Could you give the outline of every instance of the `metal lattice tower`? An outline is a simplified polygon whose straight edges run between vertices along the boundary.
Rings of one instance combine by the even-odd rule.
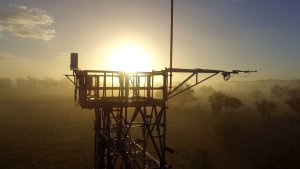
[[[255,72],[253,71],[244,71],[234,70],[230,72],[218,70],[202,69],[181,69],[175,68],[158,71],[129,73],[117,71],[83,70],[78,70],[77,65],[77,54],[73,53],[71,56],[71,68],[73,71],[73,75],[65,75],[71,80],[75,87],[75,100],[83,109],[94,109],[95,113],[94,129],[95,133],[94,166],[95,169],[161,169],[168,168],[166,160],[166,151],[172,152],[173,150],[166,145],[166,136],[167,132],[166,128],[167,102],[170,98],[174,97],[181,93],[198,84],[203,82],[220,73],[222,74],[225,80],[228,80],[232,74],[237,74],[241,72],[246,73]],[[187,78],[179,84],[170,90],[168,84],[170,70],[174,73],[184,73],[189,74]],[[181,86],[189,82],[190,86],[181,90]],[[210,74],[207,76],[200,78],[200,74]]]
[[[166,139],[166,118],[167,90],[166,86],[167,80],[167,71],[142,72],[130,74],[116,71],[87,71],[73,70],[73,75],[67,75],[67,77],[73,76],[72,81],[75,87],[75,100],[82,108],[95,109],[95,122],[94,126],[95,132],[95,141],[94,164],[94,169],[103,168],[167,168],[165,159]],[[146,151],[152,151],[151,155]],[[159,82],[161,85],[154,85]]]

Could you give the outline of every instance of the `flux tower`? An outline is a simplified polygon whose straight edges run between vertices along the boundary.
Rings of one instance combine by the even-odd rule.
[[[71,62],[70,69],[74,72],[69,75],[65,75],[74,85],[74,98],[76,103],[84,109],[93,109],[95,113],[94,128],[95,133],[94,162],[94,169],[162,169],[171,168],[167,165],[166,156],[166,152],[174,153],[174,150],[168,147],[166,143],[167,127],[166,119],[167,119],[168,100],[189,89],[209,79],[218,74],[222,75],[224,80],[228,80],[233,74],[244,73],[251,73],[257,71],[245,71],[237,70],[229,71],[206,69],[191,69],[173,68],[172,64],[173,36],[173,0],[171,0],[171,27],[170,50],[170,67],[158,71],[126,73],[128,72],[105,70],[80,70],[78,67],[78,53],[71,53]],[[172,84],[172,76],[179,73],[184,73],[188,76],[180,83],[173,87]],[[182,88],[183,84],[191,84],[188,88]]]

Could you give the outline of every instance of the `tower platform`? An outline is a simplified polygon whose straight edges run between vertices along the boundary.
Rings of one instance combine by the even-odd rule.
[[[115,107],[126,107],[149,106],[163,106],[166,104],[167,90],[167,73],[164,71],[140,72],[133,73],[129,73],[117,71],[85,70],[75,70],[74,73],[75,99],[79,105],[83,108],[92,109],[96,108]]]

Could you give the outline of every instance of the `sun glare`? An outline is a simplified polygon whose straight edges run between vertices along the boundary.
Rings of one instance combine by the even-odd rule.
[[[108,65],[109,69],[113,70],[130,72],[145,71],[151,71],[152,69],[152,63],[150,58],[143,48],[133,45],[123,45],[113,50],[112,54],[109,57],[108,61]]]

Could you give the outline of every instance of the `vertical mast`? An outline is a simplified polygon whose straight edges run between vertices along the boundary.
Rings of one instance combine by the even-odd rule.
[[[169,88],[171,91],[172,85],[172,69],[173,53],[173,0],[171,0],[171,26],[170,30],[171,28],[170,33],[170,81],[169,85],[170,84]]]

